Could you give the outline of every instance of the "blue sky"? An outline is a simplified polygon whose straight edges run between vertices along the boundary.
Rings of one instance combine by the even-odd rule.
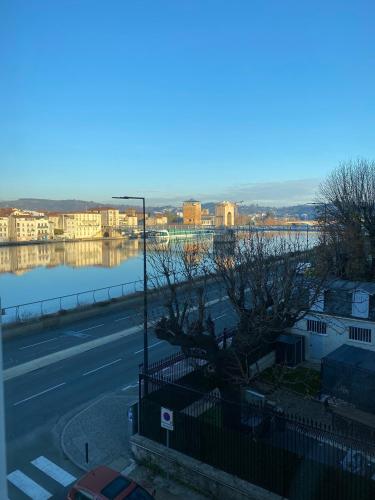
[[[1,168],[0,199],[21,197],[76,198],[108,201],[112,195],[145,194],[152,202],[178,201],[189,196],[210,200],[226,198],[282,204],[310,201],[320,180],[341,161],[360,156],[375,158],[375,5],[374,1],[196,0],[71,0],[2,0],[0,15],[0,164]]]

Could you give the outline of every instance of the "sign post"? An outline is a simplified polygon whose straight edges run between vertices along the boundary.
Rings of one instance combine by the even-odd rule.
[[[165,429],[166,429],[166,439],[167,455],[168,463],[167,474],[167,478],[168,482],[170,478],[169,465],[169,455],[170,441],[170,437],[169,433],[174,430],[173,410],[167,409],[168,408],[161,407],[161,427]]]

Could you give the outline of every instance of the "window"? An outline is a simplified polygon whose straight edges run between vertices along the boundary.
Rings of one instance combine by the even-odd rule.
[[[109,499],[114,499],[131,484],[131,480],[130,482],[126,477],[120,475],[108,484],[101,492],[102,495]]]
[[[312,320],[308,319],[307,322],[307,330],[311,332],[321,334],[325,334],[327,333],[326,329],[328,325],[324,322],[316,320]]]
[[[349,326],[349,340],[371,343],[371,329],[356,327]]]

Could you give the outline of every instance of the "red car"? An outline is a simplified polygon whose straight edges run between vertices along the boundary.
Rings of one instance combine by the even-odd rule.
[[[152,500],[155,498],[147,492],[147,491],[132,480],[127,478],[118,472],[105,466],[100,466],[90,471],[75,484],[68,493],[67,500],[121,500],[125,499],[130,500]]]

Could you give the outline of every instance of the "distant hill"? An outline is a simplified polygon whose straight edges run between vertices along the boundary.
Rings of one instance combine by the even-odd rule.
[[[85,211],[94,207],[111,206],[122,209],[125,209],[130,206],[135,206],[130,204],[121,204],[123,205],[108,203],[104,204],[93,201],[75,200],[55,200],[47,199],[21,198],[16,200],[0,201],[0,207],[14,207],[25,210],[61,212],[80,211]],[[247,205],[239,205],[239,213],[247,215],[262,212],[266,213],[268,212],[272,213],[276,216],[299,216],[306,213],[308,219],[313,219],[315,216],[316,207],[312,205],[301,205],[282,207],[278,208],[272,207],[261,206],[253,204]],[[146,207],[148,212],[168,210],[173,210],[174,206],[169,205],[155,207],[151,206]],[[202,208],[208,208],[212,215],[215,211],[215,202],[202,203]]]

